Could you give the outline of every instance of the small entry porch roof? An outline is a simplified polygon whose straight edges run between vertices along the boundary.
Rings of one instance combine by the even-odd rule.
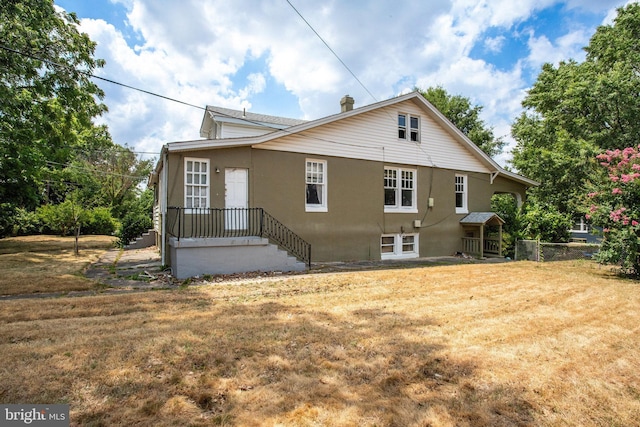
[[[463,252],[468,252],[474,254],[480,258],[484,258],[485,254],[496,256],[502,256],[502,225],[506,222],[500,216],[493,212],[471,212],[460,220],[460,224],[465,227],[479,227],[478,238],[467,237],[463,238]],[[498,226],[498,239],[489,239],[485,237],[485,226]]]

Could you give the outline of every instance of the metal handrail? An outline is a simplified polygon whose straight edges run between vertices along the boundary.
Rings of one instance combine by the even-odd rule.
[[[311,245],[267,212],[262,208],[199,208],[167,207],[167,233],[177,238],[211,238],[234,237],[247,237],[254,236],[267,238],[274,243],[309,266],[311,265]]]

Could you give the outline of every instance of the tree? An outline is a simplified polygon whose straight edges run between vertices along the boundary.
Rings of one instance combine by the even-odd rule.
[[[599,27],[585,49],[587,53],[585,61],[581,63],[571,60],[562,62],[556,67],[546,63],[523,103],[526,111],[512,124],[512,134],[517,143],[513,153],[512,165],[521,173],[541,183],[539,187],[532,189],[529,195],[529,203],[537,205],[539,211],[553,211],[568,218],[580,213],[582,197],[589,183],[601,178],[595,156],[606,149],[622,149],[632,144],[640,132],[640,121],[636,119],[640,113],[640,61],[640,4],[634,3],[618,10],[618,15],[613,24]]]
[[[483,107],[478,105],[472,105],[470,99],[459,95],[451,95],[443,88],[439,86],[437,87],[431,87],[425,90],[415,88],[461,131],[477,146],[487,154],[492,157],[501,153],[505,143],[503,139],[494,137],[493,129],[487,126],[479,117]]]
[[[601,248],[596,257],[600,262],[620,265],[624,273],[640,277],[640,146],[622,149],[608,150],[596,157],[606,172],[606,178],[595,183],[588,194],[590,204],[587,216],[593,224],[602,227],[604,238]]]
[[[104,62],[93,58],[95,45],[86,34],[79,33],[77,26],[79,22],[74,14],[68,14],[55,11],[52,0],[6,0],[0,3],[0,199],[15,206],[33,209],[38,206],[42,196],[43,180],[48,171],[62,168],[74,155],[74,147],[85,147],[93,141],[84,139],[88,131],[94,127],[92,119],[106,111],[106,107],[96,101],[105,95],[90,79],[90,74],[95,69],[103,66]]]
[[[127,204],[138,196],[138,185],[148,177],[153,167],[153,160],[139,160],[136,155],[130,148],[117,145],[112,145],[111,147],[87,152],[78,156],[76,160],[65,169],[66,179],[78,183],[85,204],[93,206],[100,206],[109,207],[116,218],[123,219],[127,212]]]

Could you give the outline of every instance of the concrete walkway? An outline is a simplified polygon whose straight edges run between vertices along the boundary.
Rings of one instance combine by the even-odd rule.
[[[124,250],[118,249],[112,249],[106,252],[85,271],[85,276],[95,280],[102,284],[123,289],[158,289],[176,287],[171,282],[169,272],[163,272],[157,247]]]
[[[115,249],[108,251],[86,271],[86,276],[108,286],[121,289],[168,289],[178,287],[183,281],[173,278],[170,274],[170,269],[163,272],[157,247],[123,250]],[[504,258],[489,258],[482,260],[467,257],[455,256],[433,257],[398,260],[313,263],[308,270],[300,272],[255,272],[219,275],[213,276],[211,280],[202,283],[212,283],[235,282],[259,277],[263,278],[273,276],[287,276],[336,272],[352,272],[382,269],[395,269],[464,264],[491,263],[507,262]],[[196,278],[190,282],[195,285],[200,281]]]

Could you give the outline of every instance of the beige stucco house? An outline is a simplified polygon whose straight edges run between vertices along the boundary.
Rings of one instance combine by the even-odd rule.
[[[358,108],[353,108],[354,102],[348,95],[340,101],[340,113],[312,121],[294,120],[208,106],[200,129],[202,140],[166,143],[150,183],[156,194],[156,225],[163,262],[172,266],[175,277],[257,270],[301,270],[312,262],[392,259],[451,255],[461,251],[480,256],[500,253],[501,218],[490,212],[490,198],[497,193],[511,193],[521,202],[534,181],[505,170],[478,148],[417,92]]]

